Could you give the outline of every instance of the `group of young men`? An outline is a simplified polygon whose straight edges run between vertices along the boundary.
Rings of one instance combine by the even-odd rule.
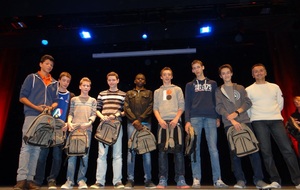
[[[22,131],[25,134],[32,120],[47,107],[67,122],[63,130],[71,132],[79,128],[87,131],[90,143],[92,134],[93,123],[98,115],[101,121],[112,120],[121,120],[125,115],[127,119],[127,136],[130,137],[134,130],[142,130],[145,126],[151,130],[151,118],[153,112],[158,122],[158,131],[162,130],[164,134],[176,129],[188,132],[193,127],[197,135],[197,142],[195,150],[190,157],[193,180],[192,188],[200,188],[202,175],[201,168],[200,144],[203,128],[204,130],[211,161],[213,185],[217,188],[225,188],[229,187],[222,181],[217,144],[217,129],[220,125],[220,115],[226,131],[232,126],[237,130],[241,130],[245,124],[254,131],[259,143],[260,151],[249,155],[253,172],[253,182],[258,189],[281,188],[281,179],[274,162],[271,145],[271,135],[277,144],[288,167],[292,180],[296,188],[300,188],[300,172],[297,159],[283,124],[283,119],[280,113],[283,107],[283,99],[281,90],[276,84],[267,82],[265,78],[267,74],[266,68],[261,64],[257,64],[252,67],[252,72],[255,82],[245,89],[242,85],[231,82],[233,71],[229,64],[222,65],[219,69],[219,74],[225,83],[218,87],[215,81],[204,76],[204,64],[199,60],[194,60],[191,65],[195,79],[186,84],[184,97],[182,89],[172,83],[173,75],[171,68],[165,67],[161,70],[160,77],[163,83],[161,87],[152,92],[144,87],[147,78],[142,74],[137,74],[134,81],[136,87],[126,93],[118,89],[119,77],[117,73],[111,72],[107,74],[108,90],[101,91],[96,99],[89,96],[91,81],[86,77],[82,78],[79,85],[80,95],[74,97],[67,89],[72,76],[66,72],[61,73],[58,81],[54,80],[50,74],[54,64],[54,58],[49,55],[44,55],[41,59],[39,72],[28,75],[22,86],[20,94],[20,102],[24,104],[25,119]],[[42,148],[22,143],[17,174],[17,183],[13,188],[17,190],[30,189],[39,189],[43,182],[45,174],[45,165],[48,154],[50,148]],[[171,152],[174,156],[174,166],[175,174],[174,179],[178,188],[191,188],[186,184],[185,177],[184,146],[179,146],[177,141],[174,150],[169,151],[162,147],[158,149],[159,182],[156,186],[152,181],[151,153],[143,153],[144,182],[146,188],[166,188],[168,184],[168,156]],[[123,186],[122,179],[122,143],[123,131],[122,126],[117,141],[112,146],[113,188],[121,188],[130,189],[134,187],[134,173],[136,153],[128,150],[127,155],[127,182]],[[72,189],[76,183],[79,189],[88,189],[86,176],[89,151],[79,164],[79,168],[76,173],[77,157],[75,156],[68,158],[67,181],[60,188],[65,189]],[[104,188],[106,181],[108,147],[99,141],[96,177],[96,183],[89,188],[95,189]],[[49,189],[56,189],[56,181],[61,165],[62,147],[54,147],[51,172],[47,179]],[[233,188],[245,188],[247,182],[242,168],[241,159],[232,151],[230,154],[233,172],[237,182]],[[260,153],[261,153],[266,170],[270,177],[269,184],[264,182]],[[178,139],[183,139],[183,133],[177,132]],[[185,121],[184,127],[181,119],[183,112]],[[75,172],[77,177],[75,182]]]

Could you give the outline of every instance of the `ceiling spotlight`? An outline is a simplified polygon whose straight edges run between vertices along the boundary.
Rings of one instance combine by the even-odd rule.
[[[147,39],[148,37],[148,36],[145,32],[142,36],[143,39]]]
[[[212,27],[210,26],[203,26],[202,28],[201,26],[199,32],[200,30],[200,34],[206,34],[211,33],[212,29]]]
[[[43,39],[41,42],[42,45],[47,46],[48,44],[48,40]]]
[[[80,33],[80,37],[83,39],[90,39],[91,37],[91,36],[90,32],[86,31],[81,31]]]

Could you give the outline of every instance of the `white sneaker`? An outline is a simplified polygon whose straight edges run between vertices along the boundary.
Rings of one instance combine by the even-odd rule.
[[[272,188],[276,188],[274,189],[281,188],[281,186],[277,181],[276,183],[275,181],[271,183],[270,186]]]
[[[193,183],[192,188],[200,188],[201,187],[200,180],[196,178],[193,178]]]
[[[237,181],[238,182],[234,185],[234,189],[235,188],[241,189],[246,188],[245,182],[242,180],[241,180]]]
[[[68,181],[70,180],[66,181],[64,185],[61,186],[61,189],[73,189],[73,185],[72,181]]]
[[[219,188],[228,188],[228,184],[227,186],[221,179],[218,180],[214,182],[214,187]]]
[[[256,188],[259,189],[271,189],[272,187],[272,185],[270,184],[265,183],[263,180],[258,180],[255,185],[256,185]]]
[[[296,189],[300,189],[300,184],[296,185],[298,186],[295,186]]]
[[[84,180],[80,180],[78,183],[78,189],[87,189],[88,187],[85,181]]]

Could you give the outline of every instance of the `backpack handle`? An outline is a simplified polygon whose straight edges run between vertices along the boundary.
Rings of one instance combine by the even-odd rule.
[[[51,110],[47,107],[45,108],[44,109],[42,113],[48,114],[51,115]]]

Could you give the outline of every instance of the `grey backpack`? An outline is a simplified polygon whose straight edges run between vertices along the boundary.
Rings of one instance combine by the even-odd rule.
[[[180,124],[181,123],[177,123],[176,127],[174,128],[171,127],[169,123],[171,122],[167,121],[168,126],[167,129],[160,128],[158,131],[157,140],[158,138],[158,148],[161,152],[162,151],[170,153],[175,153],[182,152],[184,147],[183,146],[183,130]]]
[[[51,147],[57,146],[64,145],[66,138],[66,132],[65,132],[61,129],[64,127],[65,123],[62,119],[56,118],[55,119],[55,125],[53,133]]]
[[[258,142],[253,132],[252,131],[246,124],[242,123],[241,122],[242,128],[242,129],[238,131],[233,127],[235,126],[231,126],[227,132],[227,138],[229,142],[231,151],[234,151],[238,157],[242,157],[256,152],[259,151]]]
[[[45,147],[49,147],[52,143],[52,139],[55,126],[55,120],[48,109],[45,109],[42,113],[35,118],[28,129],[23,139],[26,144],[29,144],[35,146]]]
[[[189,131],[186,136],[185,141],[185,156],[190,156],[195,152],[197,140],[197,136],[193,127],[191,125],[189,128]],[[196,154],[194,154],[194,161],[196,158]]]
[[[70,133],[67,138],[66,143],[64,148],[66,153],[68,157],[73,156],[83,156],[87,154],[89,148],[89,144],[88,135],[86,131],[87,130],[77,129],[73,130],[75,131],[70,132]]]
[[[110,120],[106,121],[102,121],[97,128],[96,132],[94,137],[99,141],[107,145],[113,145],[117,141],[121,127],[121,122],[118,120]]]
[[[152,151],[156,149],[156,141],[155,137],[152,132],[148,128],[144,126],[142,130],[138,131],[135,129],[132,134],[128,142],[128,148],[132,151],[136,152],[138,154],[144,154]]]

